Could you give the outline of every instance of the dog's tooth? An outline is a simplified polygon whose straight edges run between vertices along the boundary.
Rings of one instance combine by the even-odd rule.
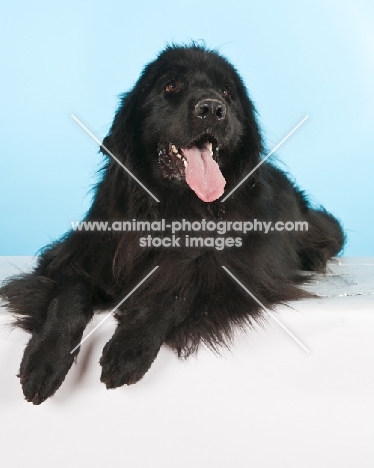
[[[187,159],[186,161],[184,158],[183,163],[186,169],[187,165]]]
[[[174,153],[178,153],[178,150],[175,145],[172,145],[171,148],[173,152]]]
[[[179,160],[180,159],[183,157],[178,153],[177,152],[176,156]]]
[[[208,147],[210,152],[212,152],[212,143],[208,143]]]

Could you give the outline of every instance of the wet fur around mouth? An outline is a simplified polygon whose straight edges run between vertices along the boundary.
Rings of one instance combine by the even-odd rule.
[[[182,148],[172,143],[158,143],[158,160],[162,173],[163,177],[169,180],[185,180],[185,170],[188,163]],[[185,147],[191,147],[195,146],[198,148],[204,148],[205,146],[209,146],[211,152],[211,156],[217,163],[218,159],[219,147],[216,139],[205,134],[200,136],[194,140],[182,146]]]
[[[137,232],[70,231],[41,251],[37,265],[33,271],[7,279],[1,287],[0,294],[15,317],[15,324],[31,334],[20,365],[19,377],[26,400],[38,405],[57,391],[80,350],[78,346],[87,324],[99,307],[113,308],[157,265],[155,273],[116,310],[117,330],[103,350],[101,381],[109,388],[132,384],[144,377],[163,343],[172,348],[178,356],[187,357],[203,344],[216,351],[223,345],[229,345],[237,329],[249,328],[265,317],[261,306],[227,275],[222,266],[226,266],[266,308],[308,296],[299,285],[306,280],[301,270],[324,271],[326,262],[342,250],[345,236],[339,221],[322,207],[313,207],[304,192],[297,187],[285,173],[266,160],[237,191],[223,203],[220,189],[226,194],[259,164],[265,151],[255,109],[241,78],[228,60],[216,52],[195,44],[185,46],[169,46],[147,65],[132,89],[123,96],[109,132],[103,142],[105,161],[92,203],[84,221],[122,222],[136,220],[155,222],[162,220],[211,221],[307,221],[308,231],[251,232],[242,237],[242,245],[221,250],[207,247],[141,247],[139,238],[150,233]],[[106,147],[158,198],[157,202],[107,154]],[[207,140],[217,147],[211,161],[203,150]],[[212,186],[212,201],[204,202],[205,184]],[[186,178],[185,161],[188,157],[195,170]]]

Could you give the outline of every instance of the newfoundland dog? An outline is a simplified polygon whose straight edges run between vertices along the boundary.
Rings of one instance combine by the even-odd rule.
[[[344,243],[344,234],[338,221],[322,208],[312,208],[304,195],[282,171],[267,161],[260,164],[265,153],[254,107],[235,68],[217,52],[193,44],[188,46],[169,46],[146,67],[132,90],[123,96],[110,130],[100,147],[106,158],[101,180],[97,185],[93,202],[82,224],[77,225],[62,238],[43,249],[34,271],[7,279],[0,291],[10,310],[16,317],[15,324],[32,334],[20,366],[19,376],[26,400],[39,405],[59,388],[79,351],[84,330],[95,310],[113,307],[118,324],[116,331],[104,348],[100,363],[102,367],[101,381],[110,389],[139,381],[148,370],[164,343],[174,349],[178,355],[186,357],[203,344],[215,350],[231,341],[235,328],[249,326],[262,317],[265,308],[309,296],[297,285],[306,279],[301,270],[323,271],[329,258],[339,253]],[[250,290],[251,296],[230,277],[224,267]],[[301,222],[305,229],[290,229]],[[152,275],[139,285],[152,270]],[[246,182],[236,187],[248,175]]]

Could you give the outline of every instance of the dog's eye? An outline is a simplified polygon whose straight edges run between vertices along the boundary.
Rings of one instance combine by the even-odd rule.
[[[227,86],[223,86],[225,87],[221,88],[221,93],[224,98],[226,98],[230,97],[230,91],[228,87]]]
[[[165,90],[167,92],[175,92],[179,90],[179,85],[177,81],[176,80],[172,80],[166,85]]]

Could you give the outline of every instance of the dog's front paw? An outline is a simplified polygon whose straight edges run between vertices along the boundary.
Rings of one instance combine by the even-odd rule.
[[[36,343],[36,340],[31,339],[26,349],[21,364],[18,376],[20,380],[25,398],[28,401],[36,405],[40,404],[55,393],[65,379],[66,375],[74,360],[74,356],[69,353],[69,350],[64,350],[59,347],[57,343],[43,342]]]
[[[138,382],[145,374],[148,371],[156,357],[160,347],[156,347],[138,343],[131,347],[127,347],[126,344],[115,335],[105,346],[100,361],[102,368],[101,381],[106,384],[107,389],[119,387],[125,384],[129,385]]]

